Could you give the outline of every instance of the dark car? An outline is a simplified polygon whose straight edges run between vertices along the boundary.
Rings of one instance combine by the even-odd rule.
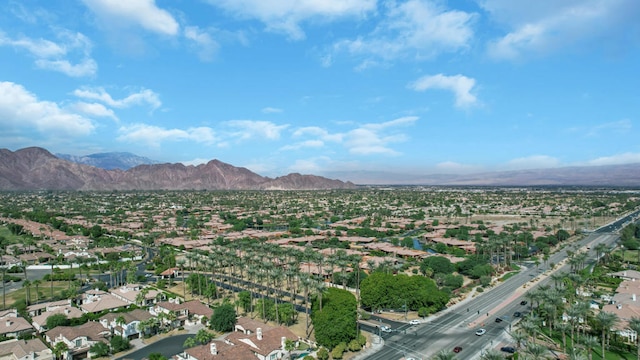
[[[517,312],[514,312],[513,316],[516,317],[521,317],[522,313],[521,315],[521,312],[515,311]]]
[[[500,318],[496,318],[495,321],[497,323],[499,323],[503,321],[504,320]]]
[[[516,352],[516,349],[512,347],[501,347],[500,350],[504,352],[510,353],[512,354]]]
[[[526,300],[522,300],[520,303],[520,305],[526,305],[527,303],[527,301]]]
[[[458,346],[454,347],[453,351],[454,353],[458,353],[462,351],[462,347]]]

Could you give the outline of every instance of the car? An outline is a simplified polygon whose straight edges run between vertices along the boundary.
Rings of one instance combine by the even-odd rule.
[[[420,324],[420,321],[416,319],[412,319],[414,320],[410,320],[409,323],[411,325],[416,325]]]
[[[510,353],[512,354],[516,352],[516,349],[512,347],[506,346],[508,347],[501,347],[500,350],[504,352]]]
[[[146,273],[145,276],[147,278],[154,276],[153,275],[149,273]]]
[[[495,319],[495,322],[498,323],[499,323],[503,321],[503,319],[498,317],[498,318]]]
[[[475,335],[480,336],[484,335],[486,333],[486,329],[482,328],[478,329],[475,333]]]
[[[462,351],[462,347],[458,346],[454,347],[453,351],[454,353],[458,353]]]
[[[520,317],[522,316],[521,312],[515,311],[517,312],[514,312],[513,316],[516,317]]]
[[[520,305],[524,305],[523,306],[527,304],[527,301],[526,300],[522,300],[520,303]]]
[[[381,331],[389,333],[391,332],[391,328],[388,326],[383,325],[383,326],[380,327]]]

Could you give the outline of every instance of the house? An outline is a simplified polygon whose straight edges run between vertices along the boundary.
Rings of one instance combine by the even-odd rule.
[[[35,339],[23,340],[12,339],[6,341],[0,342],[0,360],[52,360],[54,359],[52,351],[38,338],[33,338]]]
[[[259,327],[254,330],[256,331],[248,334],[242,331],[237,331],[227,335],[224,341],[215,340],[207,344],[187,349],[182,353],[175,356],[179,360],[215,360],[222,359],[245,360],[268,360],[283,359],[287,353],[285,346],[287,340],[298,342],[298,337],[285,327],[267,327],[263,328]],[[243,321],[244,325],[250,327],[249,322]]]
[[[53,315],[59,314],[63,314],[68,319],[72,319],[81,318],[84,313],[79,309],[68,304],[63,306],[51,307],[46,311],[39,313],[39,315],[32,316],[32,325],[38,332],[42,332],[47,330],[46,325],[47,318]]]
[[[213,310],[198,300],[194,300],[186,302],[181,302],[179,298],[175,298],[168,301],[159,302],[148,311],[153,315],[157,316],[161,314],[169,315],[165,322],[170,322],[175,327],[193,324],[202,323],[204,318],[205,323],[213,314]]]
[[[63,354],[63,359],[68,360],[86,358],[91,346],[99,342],[109,343],[107,339],[111,332],[98,322],[91,321],[78,326],[59,326],[46,332],[44,338],[54,348],[58,342],[64,342],[67,346],[68,350],[66,354]]]
[[[14,338],[20,335],[34,332],[34,328],[27,320],[23,318],[18,316],[17,309],[8,309],[0,312],[0,336],[4,336],[10,338]]]
[[[150,313],[141,309],[135,309],[131,311],[123,313],[110,313],[106,314],[99,319],[99,322],[106,328],[112,331],[116,335],[128,338],[129,339],[133,339],[142,337],[142,332],[139,327],[140,322],[146,321],[153,317]],[[124,321],[121,324],[119,320]]]
[[[98,313],[107,310],[111,311],[116,309],[128,307],[130,304],[113,296],[112,294],[97,289],[95,290],[90,290],[82,294],[80,307],[83,312],[88,313]]]
[[[170,268],[160,273],[159,276],[163,279],[174,278],[178,276],[179,276],[179,268]]]
[[[110,291],[110,294],[117,298],[130,304],[135,304],[143,306],[151,306],[162,296],[161,292],[153,289],[147,288],[139,284],[126,284]]]

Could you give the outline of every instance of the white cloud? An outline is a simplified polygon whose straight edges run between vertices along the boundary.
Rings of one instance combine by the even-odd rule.
[[[122,26],[135,25],[152,32],[167,35],[177,35],[179,30],[179,24],[169,12],[156,6],[155,0],[83,0],[84,4],[90,9],[99,17],[112,26]]]
[[[313,140],[308,140],[284,146],[279,150],[284,151],[297,150],[305,148],[320,148],[324,146],[325,145],[324,141],[315,139]]]
[[[109,106],[117,108],[128,108],[136,105],[149,104],[153,110],[159,108],[162,104],[159,98],[159,95],[151,90],[143,89],[124,98],[117,100],[112,97],[105,89],[100,87],[96,88],[87,88],[75,89],[73,93],[77,97],[85,99],[96,100],[106,104]]]
[[[286,34],[290,39],[299,40],[304,38],[305,34],[299,23],[309,20],[316,20],[329,21],[347,16],[354,16],[359,17],[376,9],[376,0],[207,0],[211,4],[221,8],[241,18],[256,19],[264,23],[268,31]]]
[[[529,2],[521,2],[505,0],[482,0],[480,5],[491,15],[491,19],[513,29],[505,35],[488,43],[488,55],[498,59],[518,59],[530,55],[544,54],[576,44],[587,43],[591,46],[610,46],[612,42],[618,42],[625,37],[620,35],[639,30],[637,19],[640,15],[640,3],[635,0],[568,0],[564,1],[548,0],[541,0]]]
[[[589,128],[586,134],[587,137],[596,137],[602,135],[603,133],[628,134],[632,127],[632,122],[628,119],[623,119],[623,120],[606,123],[602,124]]]
[[[340,133],[330,133],[325,129],[315,126],[296,129],[291,135],[295,138],[311,138],[311,139],[290,145],[290,149],[298,149],[303,147],[324,146],[326,142],[331,142],[340,144],[346,148],[349,153],[357,155],[372,155],[376,154],[391,155],[398,155],[400,153],[390,147],[391,144],[407,141],[407,136],[403,133],[398,131],[397,128],[413,125],[419,118],[412,115],[380,123],[369,123],[363,124],[356,128]]]
[[[12,128],[20,128],[29,129],[34,128],[41,133],[62,135],[74,137],[87,135],[93,132],[95,127],[91,120],[80,115],[67,111],[54,102],[38,100],[36,96],[28,91],[21,85],[10,82],[0,82],[0,123],[3,127]]]
[[[277,125],[271,122],[267,121],[241,120],[233,120],[225,122],[227,126],[238,129],[240,131],[234,131],[229,135],[240,140],[257,139],[277,140],[280,138],[281,132],[290,125]]]
[[[278,113],[282,113],[283,111],[283,110],[279,108],[270,107],[266,107],[261,110],[261,112],[267,114]]]
[[[120,134],[116,140],[130,142],[141,142],[148,145],[156,147],[160,146],[161,142],[170,141],[192,141],[209,145],[215,144],[216,138],[215,132],[211,128],[205,127],[199,127],[184,129],[168,129],[156,126],[141,124],[134,124],[120,127],[118,131]]]
[[[88,76],[92,75],[96,73],[98,67],[96,62],[92,59],[88,58],[77,64],[72,64],[67,60],[46,60],[42,59],[36,60],[36,65],[40,68],[44,69],[57,71],[65,74],[72,77],[81,77]]]
[[[439,89],[452,91],[454,93],[456,101],[455,102],[456,106],[462,108],[477,104],[477,97],[471,93],[475,85],[475,79],[460,75],[448,76],[441,74],[437,74],[438,75],[425,76],[408,85],[408,87],[416,91],[423,91],[431,89]]]
[[[561,165],[559,159],[550,156],[544,155],[532,155],[534,156],[523,157],[510,160],[506,164],[506,168],[510,170],[528,169],[549,168],[557,167]]]
[[[605,156],[590,160],[587,163],[587,165],[593,165],[597,166],[604,165],[613,165],[635,163],[640,163],[640,153],[634,153],[628,152],[626,153],[618,154],[610,156]]]
[[[58,44],[52,41],[43,39],[33,39],[23,36],[13,39],[8,36],[4,33],[0,31],[0,46],[10,46],[19,49],[25,50],[33,56],[36,57],[35,64],[38,68],[60,72],[72,77],[81,77],[95,75],[98,69],[98,65],[91,55],[92,43],[87,37],[80,33],[63,30],[55,34],[60,40]],[[79,58],[75,62],[69,59],[69,57],[75,57]]]
[[[387,2],[381,14],[385,17],[372,32],[365,36],[354,39],[340,41],[334,44],[333,51],[337,53],[344,52],[356,56],[365,56],[361,65],[357,67],[362,70],[378,63],[365,57],[371,56],[385,60],[391,60],[399,58],[406,58],[419,60],[432,58],[443,52],[454,52],[467,48],[474,34],[471,26],[475,15],[457,10],[449,10],[430,1],[420,0],[411,0],[404,2]]]
[[[104,105],[97,103],[78,102],[74,104],[73,103],[72,108],[76,111],[86,114],[90,116],[99,117],[107,117],[112,119],[118,121],[118,119],[113,110],[106,108]]]
[[[202,61],[212,61],[216,53],[219,48],[219,44],[212,38],[212,35],[207,32],[202,30],[195,26],[190,26],[185,28],[184,32],[184,36],[190,41],[193,47]]]
[[[295,172],[303,174],[318,173],[324,170],[325,165],[331,160],[327,157],[321,156],[308,159],[298,159],[288,168],[288,172]]]

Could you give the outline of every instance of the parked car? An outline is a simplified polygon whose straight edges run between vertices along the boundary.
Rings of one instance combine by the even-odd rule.
[[[413,325],[417,325],[420,324],[420,321],[416,319],[412,319],[414,320],[410,320],[409,323],[409,324]]]
[[[504,352],[510,353],[512,354],[516,352],[516,349],[512,347],[506,346],[508,347],[501,347],[500,350]]]
[[[482,328],[478,329],[475,333],[477,336],[481,336],[485,334],[486,333],[486,329]]]

